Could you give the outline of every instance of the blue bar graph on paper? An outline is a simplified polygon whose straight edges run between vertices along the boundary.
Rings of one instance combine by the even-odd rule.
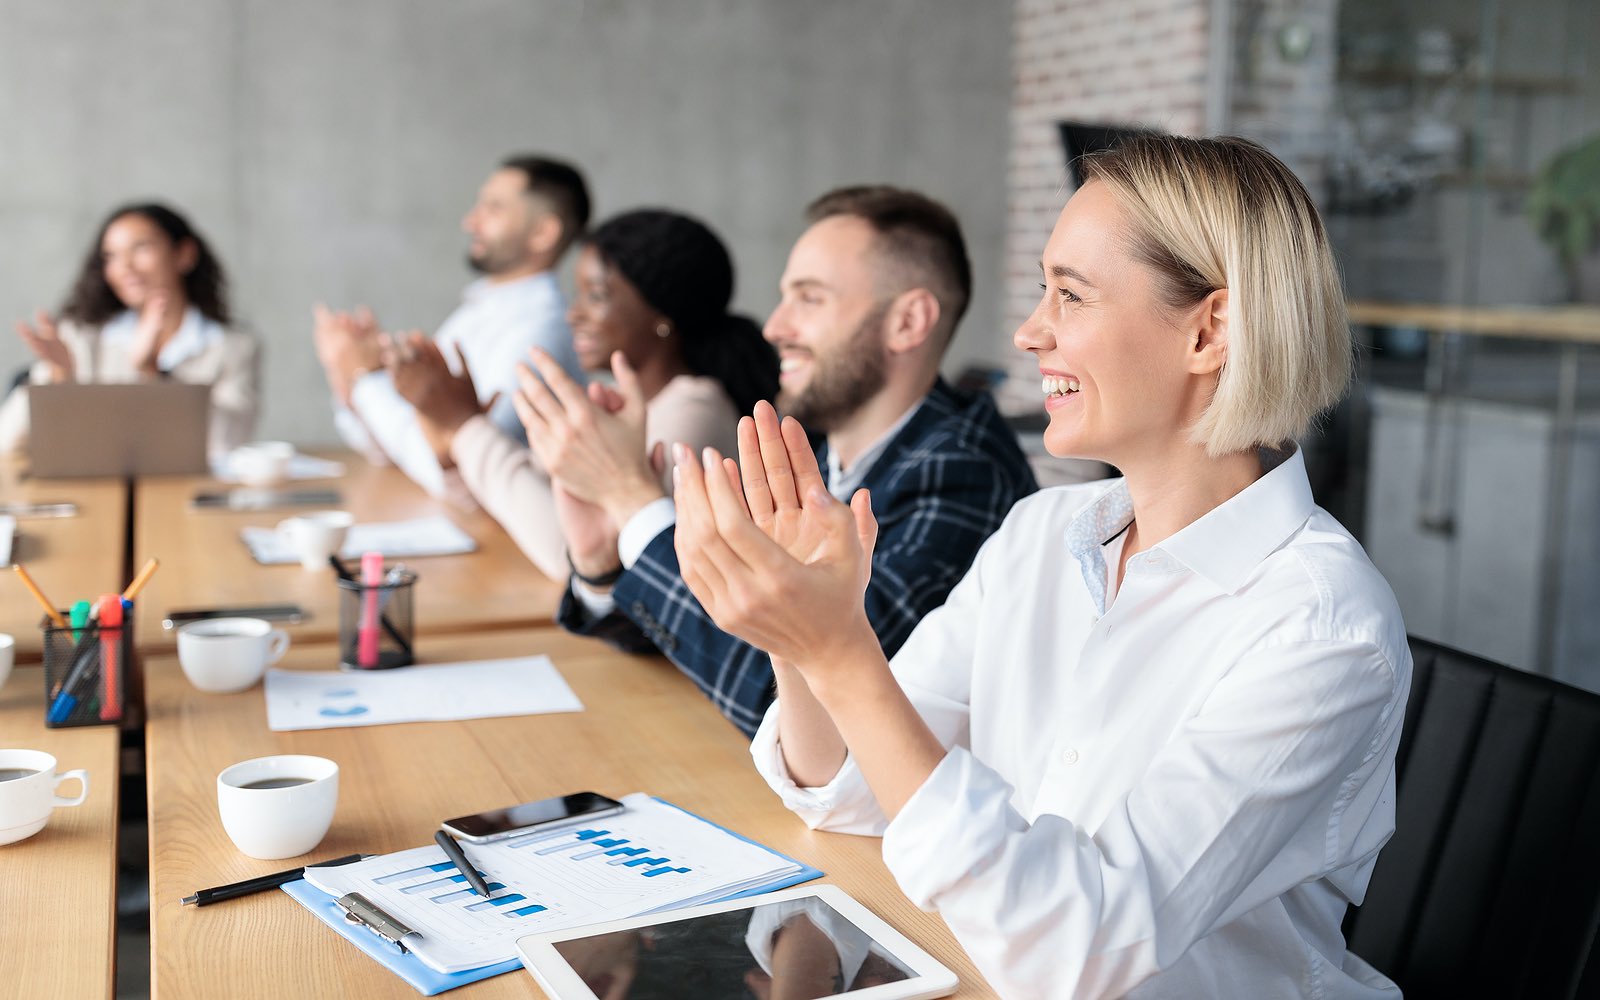
[[[610,864],[619,864],[624,862],[627,858],[636,857],[641,854],[648,853],[649,848],[640,847],[636,848],[618,848],[604,852],[608,856],[618,856],[619,860],[608,863]]]
[[[468,911],[476,911],[504,906],[513,903],[525,901],[526,897],[518,893],[482,901],[463,907]]]
[[[447,861],[442,863],[416,868],[379,877],[373,880],[376,884],[385,885],[406,880],[426,872],[440,872],[454,869],[456,865]]]
[[[663,857],[657,858],[639,858],[623,863],[628,867],[634,867],[642,865],[661,865],[669,863],[670,859]]]
[[[570,829],[558,829],[518,836],[506,841],[506,846],[514,848],[521,848],[536,843],[575,835]],[[589,833],[603,835],[605,831],[583,831]]]
[[[643,872],[644,877],[652,877],[667,873],[689,873],[691,869],[682,867],[674,867],[666,866]]]
[[[473,889],[467,889],[430,897],[431,901],[437,904],[441,904],[471,897],[480,898]],[[506,888],[505,884],[497,882],[488,882],[488,889],[492,893]]]
[[[516,917],[526,916],[545,911],[547,907],[536,904],[530,906],[521,908],[511,911],[506,915]]]
[[[418,894],[432,889],[455,884],[464,884],[468,881],[464,875],[457,874],[443,878],[432,880],[401,888],[399,891],[404,894]],[[487,874],[480,871],[479,874],[487,878]],[[449,868],[454,869],[453,864]]]

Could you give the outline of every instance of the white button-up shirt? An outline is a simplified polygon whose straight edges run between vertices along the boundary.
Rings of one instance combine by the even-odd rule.
[[[516,364],[528,362],[528,349],[536,345],[551,355],[574,379],[583,380],[565,317],[565,303],[555,274],[546,272],[498,284],[482,278],[467,286],[462,301],[436,332],[436,342],[453,371],[458,366],[454,346],[461,345],[481,403],[498,392],[501,396],[487,416],[497,429],[519,441],[526,441],[525,432],[515,412]],[[351,389],[351,411],[336,406],[336,426],[347,445],[378,461],[387,458],[432,495],[442,495],[447,480],[410,404],[397,392],[387,371],[373,371],[360,378]]]
[[[889,825],[851,758],[825,788],[798,789],[783,766],[774,704],[751,746],[758,768],[791,808],[813,827],[884,836],[884,860],[912,901],[940,912],[989,981],[1007,997],[1244,997],[1393,998],[1399,991],[1345,948],[1340,926],[1348,904],[1362,900],[1376,856],[1393,831],[1395,755],[1412,666],[1394,595],[1353,538],[1313,501],[1299,452],[1238,495],[1128,563],[1121,588],[1105,599],[1132,505],[1121,481],[1049,489],[1020,502],[942,608],[927,616],[893,660],[893,672],[949,753]]]

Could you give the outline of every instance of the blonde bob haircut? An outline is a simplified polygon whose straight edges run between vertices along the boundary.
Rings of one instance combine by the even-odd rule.
[[[1084,180],[1104,183],[1132,223],[1128,244],[1134,256],[1156,271],[1161,298],[1176,311],[1192,307],[1218,288],[1228,290],[1226,355],[1212,399],[1190,432],[1190,439],[1216,457],[1261,446],[1280,447],[1305,434],[1318,415],[1338,401],[1351,381],[1351,342],[1341,283],[1318,212],[1303,185],[1284,164],[1258,144],[1236,137],[1200,138],[1142,134],[1082,160]]]

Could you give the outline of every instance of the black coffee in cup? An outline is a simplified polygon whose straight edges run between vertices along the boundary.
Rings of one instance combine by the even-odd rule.
[[[19,768],[0,768],[0,782],[28,777],[35,774],[39,773],[37,769]]]
[[[259,780],[237,786],[244,789],[272,789],[296,786],[310,783],[314,779],[298,777],[273,777]]]

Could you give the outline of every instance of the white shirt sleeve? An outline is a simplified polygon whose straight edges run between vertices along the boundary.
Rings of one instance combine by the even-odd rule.
[[[675,524],[675,508],[671,498],[663,497],[653,501],[634,513],[619,533],[618,548],[622,566],[630,570],[641,556],[644,550],[655,537]],[[574,576],[571,581],[572,594],[592,617],[601,618],[611,614],[616,608],[615,602],[610,592],[601,593],[587,586]]]
[[[890,664],[905,693],[943,746],[947,748],[967,742],[969,718],[969,684],[972,654],[972,637],[968,622],[983,598],[982,567],[991,543],[986,542],[965,577],[952,591],[946,603],[923,619]],[[778,735],[779,699],[770,706],[752,742],[751,751],[758,771],[783,800],[810,828],[862,835],[883,835],[887,820],[850,753],[837,774],[824,786],[805,789],[795,784],[786,768]]]
[[[1340,818],[1357,790],[1368,786],[1387,740],[1396,679],[1388,662],[1370,645],[1330,641],[1266,649],[1241,660],[1132,789],[1095,829],[1048,812],[1030,821],[1013,805],[1013,787],[963,747],[954,747],[884,832],[884,860],[904,891],[918,906],[939,911],[990,983],[1006,996],[1120,997],[1182,956],[1194,942],[1307,881],[1308,872],[1326,877],[1349,848],[1340,840]],[[1063,768],[1053,780],[1071,780],[1070,768]]]
[[[372,438],[358,415],[336,398],[333,401],[334,422],[336,430],[345,445],[360,454],[374,464],[385,465],[389,463],[388,457]]]
[[[420,426],[414,408],[397,392],[387,371],[372,371],[355,381],[351,394],[351,404],[366,430],[390,460],[431,495],[436,497],[444,495],[446,483],[444,473]]]
[[[453,371],[458,367],[454,344],[460,342],[482,404],[499,394],[488,414],[490,422],[504,435],[526,444],[526,432],[515,411],[513,397],[518,388],[516,366],[531,365],[528,348],[537,346],[553,356],[580,385],[586,380],[576,361],[559,294],[552,288],[548,297],[533,294],[493,300],[484,313],[476,314],[471,325],[449,323],[439,331],[438,343]]]
[[[1116,747],[1103,745],[1080,760],[1074,752],[1050,754],[1039,786],[1021,799],[1010,780],[971,752],[973,725],[1006,726],[1006,719],[974,713],[975,676],[993,691],[993,678],[979,671],[1025,672],[1093,668],[1065,649],[1057,663],[1018,663],[1003,650],[974,648],[975,623],[1002,604],[1022,629],[1029,611],[1007,564],[1015,556],[996,546],[1004,528],[983,549],[946,604],[926,617],[891,662],[897,681],[948,753],[890,824],[851,756],[826,786],[797,788],[784,764],[777,726],[781,701],[771,706],[751,746],[757,770],[809,827],[858,834],[883,833],[883,859],[911,901],[940,913],[987,979],[1004,997],[1119,997],[1180,959],[1208,934],[1236,923],[1293,919],[1261,907],[1308,882],[1323,882],[1329,907],[1360,899],[1369,868],[1392,826],[1364,821],[1393,789],[1390,754],[1400,723],[1397,669],[1371,641],[1341,638],[1269,641],[1240,653],[1126,787],[1090,815],[1058,814],[1038,804],[1063,798],[1058,789],[1120,782]],[[1019,743],[1049,747],[1061,732],[1019,734]],[[1227,961],[1249,962],[1250,945],[1235,943]],[[1271,940],[1275,928],[1256,927],[1254,941]],[[1130,676],[1128,698],[1137,698],[1137,676]]]

